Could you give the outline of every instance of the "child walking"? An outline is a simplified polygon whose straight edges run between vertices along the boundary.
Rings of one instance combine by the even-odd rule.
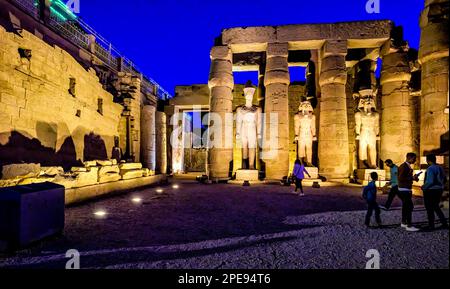
[[[380,214],[380,209],[378,205],[376,200],[377,196],[377,191],[376,182],[378,179],[378,175],[375,171],[370,174],[372,180],[369,183],[363,190],[363,197],[367,202],[368,207],[365,219],[365,224],[368,228],[370,225],[371,217],[374,210],[375,212],[375,218],[379,228],[382,224]]]
[[[305,178],[304,173],[305,173],[310,177],[311,177],[307,170],[306,171],[304,164],[300,161],[302,160],[297,159],[295,162],[292,174],[294,179],[295,179],[295,191],[296,193],[298,189],[300,189],[300,193],[299,196],[305,196],[302,185],[302,180]]]

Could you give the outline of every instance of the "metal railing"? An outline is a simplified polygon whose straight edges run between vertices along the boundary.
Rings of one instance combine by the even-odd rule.
[[[141,74],[135,64],[130,60],[122,55],[113,45],[99,34],[91,27],[78,17],[76,20],[62,20],[50,13],[49,25],[67,39],[76,45],[88,50],[90,50],[90,35],[95,36],[94,50],[94,54],[107,66],[111,69],[117,71],[119,67],[119,59],[121,59],[121,67],[122,71],[132,74],[136,76],[141,76]],[[144,75],[142,77],[141,90],[145,93],[155,94],[157,98],[165,100],[173,97],[165,90],[153,79]],[[15,4],[25,12],[37,19],[40,17],[39,2],[34,0],[10,0],[11,3]]]

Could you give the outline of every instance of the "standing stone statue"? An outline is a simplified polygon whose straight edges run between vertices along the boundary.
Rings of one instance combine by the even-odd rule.
[[[317,141],[316,132],[316,118],[314,114],[312,105],[311,105],[310,101],[304,101],[299,104],[298,113],[294,117],[295,141],[297,144],[297,158],[302,158],[302,159],[306,157],[307,165],[312,167],[312,147],[313,141]]]
[[[362,96],[359,101],[358,110],[355,114],[355,118],[356,140],[359,140],[359,160],[368,168],[374,169],[377,168],[377,164],[376,160],[377,154],[377,140],[379,140],[379,135],[380,131],[379,124],[379,114],[376,110],[375,102],[373,96]]]
[[[255,169],[255,161],[258,139],[261,139],[261,127],[262,119],[261,121],[262,111],[260,107],[253,105],[253,99],[256,89],[252,85],[250,81],[248,81],[244,89],[244,93],[246,102],[245,105],[238,107],[236,111],[236,139],[241,140],[242,146],[242,151],[243,165],[248,158],[248,169],[253,170]]]

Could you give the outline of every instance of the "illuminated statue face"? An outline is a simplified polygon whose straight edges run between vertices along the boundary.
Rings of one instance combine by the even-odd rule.
[[[376,106],[375,101],[373,97],[365,97],[360,99],[359,104],[358,106],[359,110],[364,110],[367,114],[376,110]]]
[[[300,103],[298,110],[304,114],[304,115],[308,114],[312,114],[314,110],[310,102],[308,101],[304,101]]]
[[[251,103],[253,102],[253,98],[256,90],[254,87],[246,87],[248,88],[244,88],[244,94],[246,101],[246,103]]]

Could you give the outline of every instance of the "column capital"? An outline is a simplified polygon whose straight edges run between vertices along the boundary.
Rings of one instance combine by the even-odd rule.
[[[322,47],[322,58],[323,58],[334,55],[340,55],[345,56],[347,53],[348,48],[347,47],[347,40],[326,40]]]
[[[224,60],[232,62],[232,54],[231,49],[227,46],[215,46],[211,48],[210,56],[211,60]]]
[[[267,52],[267,58],[274,57],[288,57],[288,43],[269,43],[267,47],[266,54]]]

